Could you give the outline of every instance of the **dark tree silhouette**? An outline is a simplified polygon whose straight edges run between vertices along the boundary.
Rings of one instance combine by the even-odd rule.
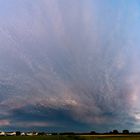
[[[91,131],[90,134],[96,134],[96,132],[95,131]]]
[[[45,132],[40,132],[37,134],[41,136],[42,134],[42,136],[45,135]]]
[[[16,136],[20,136],[21,134],[21,132],[20,131],[16,131]]]
[[[129,134],[129,130],[123,130],[122,133],[125,134]]]
[[[118,130],[113,130],[113,134],[118,134],[119,133]]]

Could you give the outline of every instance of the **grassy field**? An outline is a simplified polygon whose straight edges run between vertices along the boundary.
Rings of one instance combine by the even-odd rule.
[[[2,136],[1,135],[0,140],[140,140],[140,136]]]

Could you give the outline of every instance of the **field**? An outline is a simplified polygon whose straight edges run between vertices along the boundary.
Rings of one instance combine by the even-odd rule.
[[[110,136],[105,135],[101,136],[2,136],[1,135],[0,140],[140,140],[140,136],[131,136],[133,135],[129,136],[112,136],[114,135]]]

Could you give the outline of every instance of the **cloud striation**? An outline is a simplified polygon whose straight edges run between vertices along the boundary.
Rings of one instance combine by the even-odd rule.
[[[139,72],[140,68],[139,58],[140,60],[140,48],[139,33],[140,13],[139,8],[140,4],[137,0],[124,2],[120,0],[80,0],[82,1],[74,0],[67,1],[65,0],[25,0],[1,0],[0,3],[0,89],[0,128],[6,130],[15,130],[64,131],[88,131],[92,130],[101,131],[108,131],[116,128],[120,130],[127,128],[131,130],[140,130],[140,114],[139,101],[140,97],[139,92],[140,76]]]

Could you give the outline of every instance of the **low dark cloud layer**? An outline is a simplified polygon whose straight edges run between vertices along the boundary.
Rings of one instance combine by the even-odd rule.
[[[112,129],[124,129],[139,130],[140,121],[139,100],[140,83],[139,78],[140,76],[139,71],[140,67],[139,58],[139,3],[136,1],[130,1],[124,2],[120,0],[99,0],[85,0],[77,1],[73,0],[69,1],[61,0],[9,0],[6,1],[2,0],[0,2],[0,75],[0,125],[2,129],[8,130],[12,129],[29,130],[38,129],[36,130],[59,131],[87,131],[93,129],[100,131],[108,131]]]

